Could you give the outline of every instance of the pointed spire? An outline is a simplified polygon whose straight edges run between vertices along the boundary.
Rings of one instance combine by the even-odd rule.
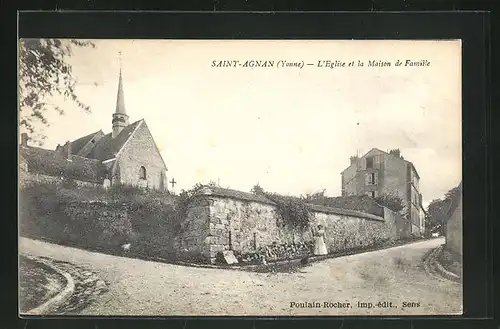
[[[124,114],[126,115],[125,103],[124,99],[123,84],[122,77],[122,73],[121,62],[122,64],[121,57],[121,51],[119,52],[120,58],[120,64],[119,79],[117,97],[116,109],[115,113]]]
[[[128,119],[130,119],[126,113],[124,97],[123,86],[122,76],[121,63],[121,52],[119,52],[120,56],[120,68],[118,88],[117,96],[117,100],[115,112],[113,114],[112,125],[113,129],[112,136],[114,138],[119,135],[123,128],[129,125]]]

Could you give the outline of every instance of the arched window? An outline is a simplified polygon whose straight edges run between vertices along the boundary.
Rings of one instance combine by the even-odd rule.
[[[146,168],[143,166],[141,166],[140,169],[139,177],[140,179],[144,179],[145,181],[146,177]]]

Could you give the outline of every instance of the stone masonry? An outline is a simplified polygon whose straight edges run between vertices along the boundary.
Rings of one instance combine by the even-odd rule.
[[[384,207],[384,217],[363,213],[358,211],[324,207],[311,205],[313,212],[310,228],[304,230],[294,229],[282,224],[276,210],[276,205],[269,200],[247,193],[239,192],[235,195],[231,195],[226,190],[221,193],[217,189],[209,191],[204,195],[198,197],[196,204],[192,206],[188,212],[188,217],[185,221],[183,233],[179,237],[184,249],[179,254],[193,256],[197,254],[206,261],[214,263],[217,253],[226,250],[231,250],[244,253],[257,251],[260,247],[268,246],[274,244],[308,242],[312,240],[312,228],[320,224],[326,228],[325,239],[329,252],[368,246],[375,243],[390,240],[396,240],[405,236],[405,227],[402,217]]]
[[[148,187],[160,190],[166,189],[167,182],[166,173],[166,168],[160,153],[152,136],[144,120],[137,128],[135,132],[128,142],[124,146],[117,158],[120,173],[121,183],[131,185]],[[146,170],[146,180],[140,179],[139,172],[142,165]]]

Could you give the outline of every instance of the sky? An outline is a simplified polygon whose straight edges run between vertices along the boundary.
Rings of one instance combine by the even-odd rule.
[[[424,206],[459,184],[461,177],[461,41],[330,41],[168,40],[93,40],[95,48],[75,49],[70,60],[77,83],[75,91],[82,101],[90,106],[91,113],[85,113],[69,101],[55,98],[51,100],[65,109],[66,115],[48,112],[50,126],[42,129],[47,138],[43,147],[52,149],[68,140],[72,140],[96,131],[111,132],[111,118],[115,109],[120,65],[122,69],[126,109],[131,123],[144,118],[152,133],[168,168],[167,177],[178,182],[174,190],[188,189],[197,183],[219,182],[220,186],[248,191],[257,183],[266,190],[288,195],[298,195],[325,190],[328,196],[341,195],[341,173],[349,164],[349,157],[358,153],[363,154],[374,148],[385,150],[399,148],[405,159],[413,162],[421,178],[420,184]],[[212,62],[238,60],[240,64],[248,60],[274,61],[275,67],[212,67]],[[318,61],[346,62],[344,67],[318,67]],[[301,67],[277,67],[280,60],[305,64]],[[405,66],[406,60],[431,62],[429,66]],[[392,62],[391,66],[368,67],[368,61]],[[403,61],[403,66],[394,66],[396,60]],[[358,61],[365,62],[364,66],[357,66]]]

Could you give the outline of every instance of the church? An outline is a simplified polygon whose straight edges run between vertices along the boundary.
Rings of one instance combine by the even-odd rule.
[[[126,112],[122,73],[120,68],[116,107],[112,117],[112,132],[106,134],[100,130],[57,146],[55,151],[28,145],[28,137],[26,133],[21,134],[21,141],[19,159],[21,174],[34,175],[62,179],[66,177],[83,182],[108,185],[123,184],[167,191],[167,168],[153,137],[144,119],[129,123],[129,117]]]

